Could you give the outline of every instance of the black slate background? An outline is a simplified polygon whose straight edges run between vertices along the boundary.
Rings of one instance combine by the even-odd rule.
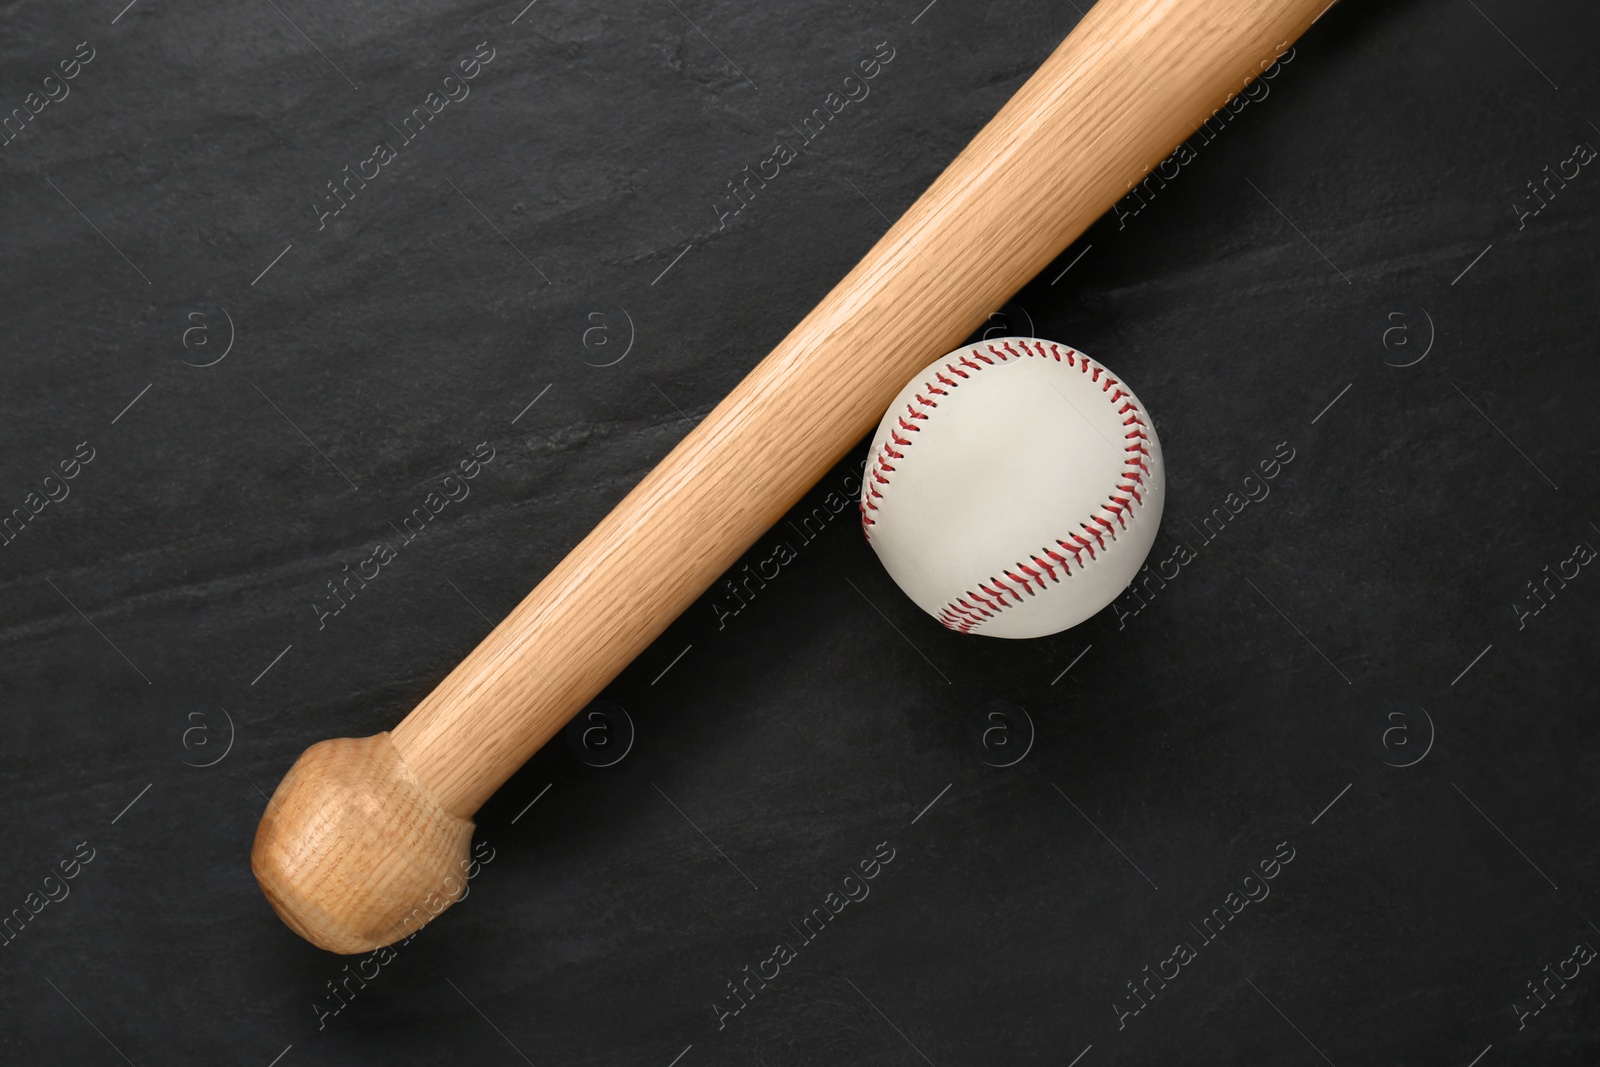
[[[3,827],[0,914],[21,907],[81,841],[95,858],[0,950],[0,1061],[22,1064],[1122,1064],[1591,1063],[1600,1060],[1600,975],[1587,968],[1521,1027],[1513,1002],[1579,943],[1598,944],[1593,655],[1600,580],[1586,569],[1520,629],[1514,603],[1595,527],[1598,173],[1587,167],[1521,229],[1513,203],[1581,142],[1600,146],[1600,11],[1581,3],[1344,0],[1302,40],[1276,80],[1134,218],[1103,220],[1000,313],[993,326],[1077,344],[1126,376],[1155,415],[1171,477],[1159,559],[1188,538],[1198,555],[1143,612],[1026,643],[946,633],[897,592],[845,514],[807,544],[779,526],[748,559],[787,539],[799,557],[721,629],[709,594],[609,688],[637,732],[622,761],[597,769],[559,742],[537,755],[479,814],[492,855],[467,899],[401,949],[340,1011],[327,988],[346,962],[290,935],[259,896],[247,857],[264,798],[305,745],[394,724],[863,254],[1072,27],[1073,5],[624,3],[135,5],[31,2],[0,9],[0,110],[10,111],[85,39],[96,57],[0,156],[0,507],[9,511],[84,440],[96,457],[0,556]],[[496,453],[471,490],[321,631],[313,598],[484,440]],[[711,204],[883,41],[896,57],[830,130],[724,228]],[[320,233],[311,203],[484,40],[496,57],[428,129]],[[1295,852],[1271,887],[1121,1030],[1115,1003],[1282,841]],[[896,851],[882,876],[737,1016],[712,1006],[882,841]],[[1295,452],[1270,492],[1204,545],[1190,530],[1283,442]],[[864,441],[798,510],[806,513],[863,458]],[[977,741],[984,714],[1004,706],[1009,730]]]

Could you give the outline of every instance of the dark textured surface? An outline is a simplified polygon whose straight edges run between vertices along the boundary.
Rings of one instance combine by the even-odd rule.
[[[616,765],[549,745],[479,813],[487,863],[467,899],[337,1001],[328,988],[346,963],[290,935],[259,896],[246,857],[264,797],[306,744],[394,724],[847,269],[1073,26],[1072,5],[694,4],[227,4],[31,2],[0,11],[0,108],[11,110],[86,39],[95,57],[0,153],[4,353],[0,374],[0,507],[19,507],[83,441],[94,459],[1,550],[4,826],[0,910],[48,903],[0,947],[0,1059],[7,1063],[648,1064],[1339,1064],[1593,1063],[1600,1058],[1600,971],[1561,961],[1598,944],[1593,653],[1600,579],[1584,566],[1534,616],[1527,586],[1600,539],[1594,502],[1599,170],[1583,165],[1536,216],[1525,184],[1600,139],[1599,13],[1586,3],[1343,2],[1302,41],[1269,87],[1135,216],[1102,221],[1005,309],[1008,328],[1076,344],[1125,375],[1155,415],[1172,481],[1156,562],[1188,545],[1194,557],[1140,610],[1034,643],[945,633],[894,589],[846,512],[808,543],[781,523],[749,559],[786,540],[798,557],[723,627],[708,595],[609,688],[637,735]],[[725,227],[712,205],[883,41],[895,51],[870,91]],[[317,627],[323,583],[364,558],[481,441],[495,458],[355,601]],[[495,58],[321,231],[318,196],[485,40]],[[895,857],[814,942],[791,929],[884,841]],[[1286,841],[1294,859],[1211,941],[1196,927]],[[1198,527],[1280,447],[1295,458],[1211,540]],[[1137,1015],[1127,986],[1187,941],[1197,954]],[[798,954],[738,1015],[729,988],[783,941]],[[1541,1011],[1528,986],[1547,966],[1579,970]],[[94,857],[66,884],[45,878],[76,849]],[[808,501],[844,482],[864,443]]]

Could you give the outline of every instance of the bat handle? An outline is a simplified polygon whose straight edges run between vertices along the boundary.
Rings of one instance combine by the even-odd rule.
[[[933,357],[954,347],[1202,124],[1228,121],[1221,110],[1329,6],[1329,0],[1099,0],[1054,53],[842,281],[393,731],[367,738],[326,741],[308,748],[271,797],[252,850],[252,866],[270,902],[292,928],[318,945],[347,954],[370,950],[407,935],[464,893],[473,813],[512,773],[646,647],[871,428],[908,379]]]

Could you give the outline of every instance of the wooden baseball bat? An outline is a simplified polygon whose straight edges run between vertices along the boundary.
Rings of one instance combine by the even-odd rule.
[[[720,576],[871,429],[906,381],[932,359],[954,347],[1275,59],[1331,4],[1331,0],[1099,0],[1041,67],[838,285],[391,733],[315,743],[292,766],[267,805],[252,850],[252,867],[267,898],[289,927],[317,945],[341,953],[366,952],[409,935],[465,893],[473,815],[489,796]]]

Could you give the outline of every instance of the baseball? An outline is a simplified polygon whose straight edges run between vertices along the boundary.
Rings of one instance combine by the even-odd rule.
[[[1074,626],[1108,605],[1132,580],[1151,548],[1164,506],[1164,474],[1159,443],[1150,415],[1128,386],[1101,364],[1070,347],[1034,338],[1008,337],[978,342],[939,359],[919,373],[891,404],[873,439],[860,504],[864,533],[892,578],[913,601],[952,630],[1009,638],[1041,637]]]

